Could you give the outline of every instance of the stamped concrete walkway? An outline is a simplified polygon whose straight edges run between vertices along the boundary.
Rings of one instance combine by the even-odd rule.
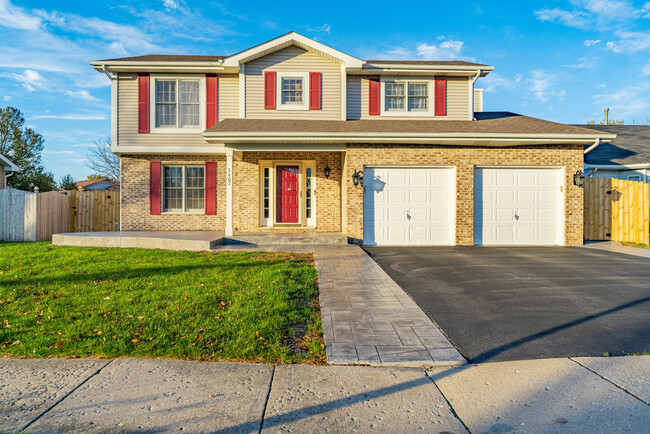
[[[320,300],[328,362],[337,365],[361,365],[403,367],[427,367],[461,365],[467,362],[439,329],[414,301],[358,246],[294,245],[276,245],[272,246],[219,246],[214,250],[253,250],[303,252],[313,253],[319,277]]]

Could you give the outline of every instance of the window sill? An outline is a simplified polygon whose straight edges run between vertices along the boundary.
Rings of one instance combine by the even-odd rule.
[[[167,211],[169,212],[163,211],[161,213],[161,215],[205,215],[205,211],[203,210],[201,211],[189,211],[185,212],[179,211]]]
[[[200,128],[151,128],[150,131],[151,134],[193,134],[202,133],[204,130]]]

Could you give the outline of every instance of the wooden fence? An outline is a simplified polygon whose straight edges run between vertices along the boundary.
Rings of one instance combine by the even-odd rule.
[[[584,240],[609,240],[650,244],[650,192],[649,183],[623,180],[612,178],[585,178],[584,191]]]
[[[69,219],[70,223],[70,232],[114,231],[119,229],[117,225],[120,217],[120,193],[115,191],[82,191],[74,190],[70,192],[70,199],[69,203],[70,209]]]
[[[51,240],[53,234],[71,232],[112,231],[119,230],[118,224],[120,213],[120,193],[113,191],[83,191],[34,193],[11,189],[2,189],[0,193],[0,241],[32,241]]]

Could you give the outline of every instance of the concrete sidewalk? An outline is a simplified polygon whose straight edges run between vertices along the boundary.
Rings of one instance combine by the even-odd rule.
[[[100,360],[90,359],[0,359],[0,432],[46,432],[53,431],[79,432],[172,431],[206,432],[351,431],[408,432],[422,430],[429,432],[640,432],[650,427],[650,356],[631,356],[616,358],[578,358],[489,363],[431,370],[356,366],[272,366],[263,364],[190,362],[174,360],[133,359]]]

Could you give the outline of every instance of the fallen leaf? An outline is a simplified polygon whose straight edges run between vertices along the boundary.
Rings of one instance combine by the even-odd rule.
[[[131,342],[135,343],[139,342],[139,339],[132,339]]]
[[[14,346],[20,344],[20,340],[18,340],[14,342],[10,345]]]
[[[57,348],[61,347],[64,343],[63,341],[58,341],[55,347]]]

